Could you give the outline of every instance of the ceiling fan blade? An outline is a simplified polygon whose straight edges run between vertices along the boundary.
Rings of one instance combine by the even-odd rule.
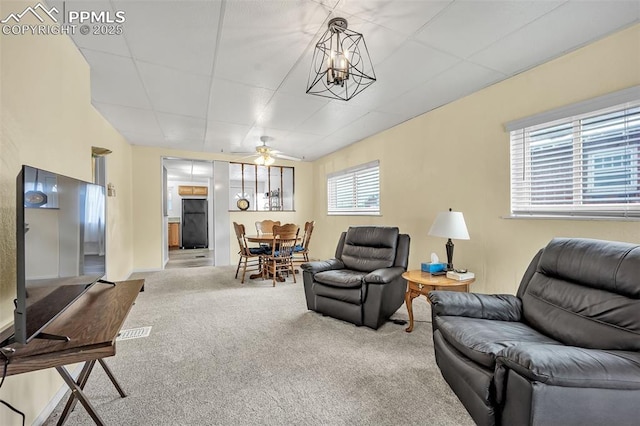
[[[295,157],[281,154],[275,154],[272,156],[281,159],[289,160],[294,161],[302,161],[302,158]],[[273,155],[273,150],[272,153]]]

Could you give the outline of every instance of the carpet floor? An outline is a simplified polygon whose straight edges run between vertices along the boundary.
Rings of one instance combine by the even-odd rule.
[[[428,304],[423,297],[414,301],[415,326],[413,333],[405,333],[405,326],[388,322],[376,331],[337,320],[307,310],[301,276],[295,284],[291,278],[273,288],[269,280],[249,280],[243,284],[233,278],[235,267],[201,267],[185,269],[173,269],[132,276],[146,279],[145,291],[140,294],[125,324],[125,329],[152,326],[150,336],[117,342],[117,356],[105,360],[129,396],[121,399],[100,366],[96,366],[84,390],[106,425],[473,425],[473,421],[442,378],[434,360]],[[67,421],[66,425],[89,425],[94,423],[79,403]],[[58,421],[66,397],[44,424],[50,426]],[[391,318],[407,319],[407,309],[403,306]]]

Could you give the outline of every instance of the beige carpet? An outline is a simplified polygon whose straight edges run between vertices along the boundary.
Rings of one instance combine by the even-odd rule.
[[[235,267],[200,267],[145,274],[146,284],[128,318],[125,328],[152,326],[151,336],[117,342],[117,356],[106,360],[129,396],[121,399],[98,364],[95,368],[85,391],[107,425],[473,425],[472,420],[442,378],[434,362],[428,305],[423,298],[413,302],[417,321],[413,333],[406,333],[401,325],[387,323],[376,332],[306,310],[302,283],[284,282],[272,287],[270,281],[250,280],[243,285],[233,278]],[[89,425],[94,423],[79,403],[68,420],[67,425]],[[61,403],[45,424],[54,425],[61,410]],[[406,309],[403,305],[393,318],[407,319]]]

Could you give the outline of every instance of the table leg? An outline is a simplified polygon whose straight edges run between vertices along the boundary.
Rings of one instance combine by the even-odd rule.
[[[83,391],[73,379],[65,368],[64,366],[55,367],[58,372],[71,390],[73,396],[78,399],[88,413],[94,421],[96,425],[100,426],[104,426],[104,423],[90,402],[86,397]]]
[[[101,365],[114,386],[122,398],[126,397],[127,395],[126,394],[107,365],[105,361],[101,358],[102,359],[98,359],[98,361]]]
[[[69,415],[74,408],[78,400],[73,392],[72,392],[68,399],[66,404],[57,423],[57,426],[63,425],[66,421]],[[85,362],[82,370],[79,375],[76,383],[81,390],[83,390],[85,386],[89,376],[95,364],[95,360]]]
[[[407,333],[412,332],[414,324],[414,320],[412,304],[412,299],[416,296],[413,296],[413,292],[410,289],[410,284],[409,284],[407,292],[405,294],[405,303],[407,308],[409,319],[409,325],[405,330]]]

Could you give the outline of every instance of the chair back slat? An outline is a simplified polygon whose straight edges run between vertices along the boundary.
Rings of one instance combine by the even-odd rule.
[[[240,267],[243,266],[241,283],[244,283],[247,270],[254,270],[261,271],[261,252],[256,252],[252,253],[252,250],[249,246],[246,237],[246,233],[245,226],[236,222],[233,222],[235,232],[239,246],[239,259],[236,271],[235,277],[237,280]],[[250,278],[255,278],[255,276],[250,276]]]
[[[302,242],[302,246],[305,251],[308,251],[311,237],[315,225],[315,221],[310,221],[305,223],[303,240]]]
[[[299,233],[299,229],[298,225],[294,224],[289,224],[279,225],[279,224],[274,226],[272,232],[274,237],[287,238],[297,238]]]
[[[273,232],[273,227],[277,225],[280,225],[280,221],[267,220],[263,220],[261,221],[256,221],[255,224],[257,232],[259,235],[264,234],[269,234]]]
[[[246,237],[245,225],[234,222],[234,228],[239,245],[240,250],[239,254],[247,255],[251,255]]]

